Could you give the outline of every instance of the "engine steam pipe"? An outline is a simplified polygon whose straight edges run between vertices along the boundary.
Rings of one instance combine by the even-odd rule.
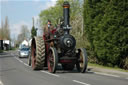
[[[69,2],[65,1],[63,5],[63,11],[64,23],[64,27],[69,27],[70,25],[70,6]]]

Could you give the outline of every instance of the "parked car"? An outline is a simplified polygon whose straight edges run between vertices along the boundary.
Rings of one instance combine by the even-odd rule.
[[[30,52],[29,48],[21,48],[19,51],[19,58],[26,57],[28,57]]]

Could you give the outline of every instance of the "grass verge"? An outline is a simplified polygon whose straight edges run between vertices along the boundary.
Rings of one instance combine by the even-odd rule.
[[[2,51],[4,50],[0,50],[0,53],[4,52]]]
[[[18,48],[12,48],[9,50],[16,50]]]
[[[97,64],[92,63],[88,63],[88,66],[99,67],[99,68],[108,69],[120,71],[124,72],[128,72],[128,70],[126,70],[116,67],[110,67]]]

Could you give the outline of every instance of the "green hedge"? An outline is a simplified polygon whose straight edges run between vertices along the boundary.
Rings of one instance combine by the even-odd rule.
[[[85,33],[91,45],[91,49],[93,49],[95,57],[97,58],[99,63],[105,65],[114,66],[118,66],[123,68],[128,69],[128,1],[126,0],[85,0],[84,5],[84,23]]]

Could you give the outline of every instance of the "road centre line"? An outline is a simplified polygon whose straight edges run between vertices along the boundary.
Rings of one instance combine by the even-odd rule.
[[[4,85],[1,80],[0,81],[0,85]]]
[[[61,77],[59,75],[53,74],[46,71],[41,71],[41,72],[51,75],[57,77]]]
[[[108,76],[115,77],[119,77],[121,76],[110,74],[97,72],[93,72],[96,74]]]
[[[74,80],[72,80],[73,82],[85,85],[91,85],[80,81]]]

